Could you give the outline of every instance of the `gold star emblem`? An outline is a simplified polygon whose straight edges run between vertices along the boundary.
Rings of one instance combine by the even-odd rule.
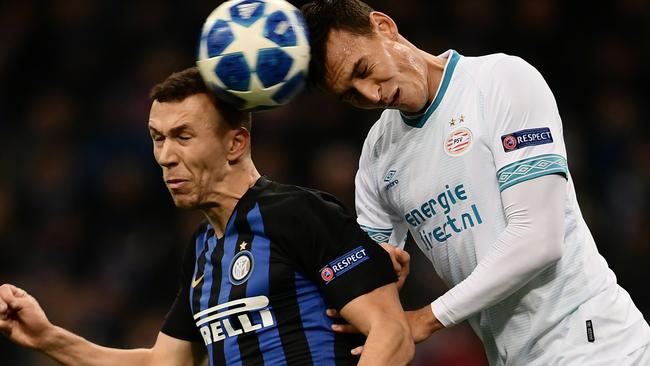
[[[464,115],[461,114],[460,118],[459,119],[459,123],[465,122],[464,121]]]
[[[456,122],[456,119],[452,118],[450,122],[449,121],[450,125],[451,126],[455,126]]]
[[[249,244],[245,241],[244,241],[239,245],[241,251],[242,250],[246,250],[246,246]]]

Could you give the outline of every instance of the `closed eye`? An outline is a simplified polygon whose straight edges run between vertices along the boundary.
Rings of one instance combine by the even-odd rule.
[[[359,70],[358,77],[360,78],[364,78],[368,76],[369,70],[369,68],[366,63],[360,71]]]

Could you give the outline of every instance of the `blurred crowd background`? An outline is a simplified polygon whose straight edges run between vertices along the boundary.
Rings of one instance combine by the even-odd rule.
[[[0,282],[17,284],[37,297],[52,321],[100,344],[123,348],[151,346],[176,291],[181,253],[201,216],[175,210],[151,153],[151,144],[147,130],[149,88],[172,72],[193,65],[196,40],[203,20],[218,2],[169,0],[12,0],[0,2]],[[394,17],[403,36],[434,55],[452,48],[467,56],[503,52],[521,56],[541,71],[554,92],[562,115],[570,168],[582,210],[604,257],[647,318],[650,313],[649,273],[650,255],[650,148],[648,130],[650,108],[650,4],[647,0],[587,1],[532,0],[372,1],[368,4]],[[334,193],[352,209],[354,200],[353,183],[362,141],[380,111],[357,111],[315,91],[306,91],[287,107],[254,115],[253,156],[261,173],[279,181],[315,187]],[[485,365],[482,346],[466,325],[442,331],[418,347],[415,365]],[[446,290],[412,243],[413,275],[403,294],[406,308],[422,306]],[[43,356],[18,348],[0,338],[0,365],[53,365]]]

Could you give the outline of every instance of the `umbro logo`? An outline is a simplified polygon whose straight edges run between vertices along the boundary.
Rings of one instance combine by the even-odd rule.
[[[389,170],[385,176],[384,178],[384,182],[390,182],[393,177],[395,176],[396,172],[396,170]]]
[[[397,171],[392,169],[390,170],[389,170],[385,176],[383,182],[388,183],[385,188],[387,190],[395,186],[399,183],[399,179],[394,179],[396,175]]]

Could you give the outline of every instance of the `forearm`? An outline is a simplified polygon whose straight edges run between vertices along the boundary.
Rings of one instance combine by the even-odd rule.
[[[452,326],[472,315],[495,304],[520,288],[544,267],[545,261],[537,261],[517,260],[531,254],[524,245],[510,245],[511,241],[503,241],[499,240],[495,246],[495,253],[477,266],[475,270],[462,282],[437,299],[432,303],[431,308],[437,319],[446,327]]]
[[[342,316],[367,337],[359,365],[384,365],[388,366],[399,365],[406,365],[412,358],[414,354],[414,344],[406,316],[401,306],[395,284],[388,284],[356,298],[343,307],[340,312]]]
[[[565,180],[562,176],[555,175],[543,177],[514,186],[502,194],[508,221],[507,227],[500,235],[486,256],[482,258],[473,272],[463,281],[432,303],[432,310],[438,320],[447,327],[456,324],[470,316],[499,302],[523,286],[542,270],[561,257],[564,229],[564,195]]]
[[[372,325],[366,341],[362,355],[358,364],[359,366],[368,365],[406,365],[413,357],[415,349],[408,325],[400,322],[392,321],[383,321],[378,324]]]
[[[139,365],[146,366],[152,364],[152,351],[149,349],[138,349],[126,350],[103,347],[93,343],[60,327],[54,327],[43,343],[39,350],[55,360],[65,365],[72,366],[99,366],[122,365]]]
[[[205,359],[205,349],[201,344],[176,338],[159,332],[155,345],[150,349],[139,349],[127,350],[115,349],[99,346],[60,327],[53,325],[47,318],[37,301],[23,290],[9,284],[3,284],[0,288],[0,332],[15,344],[42,352],[53,359],[65,365],[74,366],[103,366],[120,365],[157,366],[184,366],[197,365]]]

